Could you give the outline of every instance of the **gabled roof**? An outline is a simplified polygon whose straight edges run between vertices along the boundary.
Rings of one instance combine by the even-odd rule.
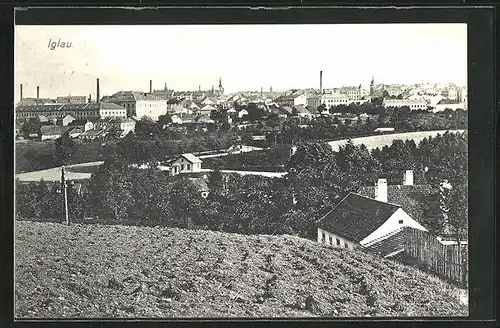
[[[302,105],[300,105],[293,107],[296,109],[297,113],[308,114],[310,114],[310,112],[306,107]]]
[[[427,208],[439,208],[439,202],[433,197],[433,188],[429,185],[387,185],[387,199],[389,203],[396,204],[400,206],[405,212],[417,222],[422,223],[424,218],[424,213]],[[365,186],[360,188],[357,194],[371,198],[375,198],[375,186]]]
[[[382,202],[353,193],[351,193],[346,197],[334,208],[321,219],[318,223],[318,227],[355,242],[359,242],[377,229],[395,213],[400,207],[396,205]]]
[[[191,153],[187,153],[180,155],[178,158],[182,157],[189,161],[190,162],[194,164],[197,163],[202,163],[202,161],[197,157]]]

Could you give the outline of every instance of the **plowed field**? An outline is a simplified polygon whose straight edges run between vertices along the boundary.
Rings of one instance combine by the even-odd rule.
[[[328,316],[335,317],[368,316],[447,316],[468,315],[467,306],[459,302],[458,289],[416,269],[378,258],[361,251],[329,248],[308,240],[289,236],[249,236],[206,231],[196,231],[155,227],[135,227],[75,224],[70,226],[54,223],[23,222],[15,222],[15,317],[20,318],[124,318],[137,317],[154,318],[185,317],[302,317]]]

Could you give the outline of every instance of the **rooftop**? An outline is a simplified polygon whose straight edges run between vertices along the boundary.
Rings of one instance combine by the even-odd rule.
[[[381,226],[395,212],[401,207],[393,204],[382,202],[354,193],[351,193],[346,197],[334,208],[321,219],[318,223],[318,227],[339,235],[349,240],[356,242],[360,242],[371,233]]]

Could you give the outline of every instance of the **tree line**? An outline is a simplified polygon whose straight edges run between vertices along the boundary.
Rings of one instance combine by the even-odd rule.
[[[73,218],[82,220],[84,216],[98,217],[104,222],[124,224],[182,226],[189,221],[199,228],[251,234],[279,234],[286,233],[314,239],[316,234],[315,222],[350,192],[357,192],[361,186],[373,186],[379,177],[386,177],[389,184],[401,184],[404,171],[412,169],[415,175],[415,184],[429,184],[433,186],[440,205],[438,210],[427,212],[427,221],[423,223],[434,233],[442,233],[447,226],[459,237],[467,236],[467,134],[446,133],[440,136],[424,139],[418,146],[412,141],[395,140],[392,145],[370,151],[363,145],[356,146],[349,142],[335,153],[327,143],[306,141],[299,144],[297,151],[286,164],[287,175],[283,178],[269,178],[257,176],[241,176],[234,174],[223,174],[217,169],[208,176],[209,197],[203,198],[197,186],[189,179],[178,176],[172,177],[162,171],[151,169],[142,170],[130,168],[118,152],[112,151],[99,172],[95,173],[88,183],[88,192],[81,196],[73,196],[70,204],[79,210],[73,210]],[[20,217],[42,218],[57,215],[58,194],[44,187],[28,187],[21,185],[16,190],[16,211]],[[452,189],[442,187],[442,180],[446,180]]]

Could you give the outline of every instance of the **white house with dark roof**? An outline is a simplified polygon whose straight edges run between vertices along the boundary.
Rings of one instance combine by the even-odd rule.
[[[376,191],[377,195],[376,199],[363,196],[355,193],[351,193],[347,196],[335,207],[322,218],[318,222],[317,241],[323,244],[336,247],[343,247],[353,249],[361,247],[369,247],[390,237],[400,232],[406,227],[426,231],[428,230],[411,217],[401,206],[383,201],[383,199],[387,199],[387,183],[386,179],[379,179]]]

